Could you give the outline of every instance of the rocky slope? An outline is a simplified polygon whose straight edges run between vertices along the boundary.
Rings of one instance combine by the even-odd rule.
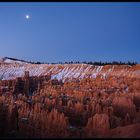
[[[140,127],[140,123],[136,124],[134,124],[122,127],[118,127],[110,130],[105,134],[107,135],[104,135],[104,137],[109,138],[140,138],[140,132],[139,134]]]
[[[136,65],[132,66],[128,65],[110,65],[100,66],[96,66],[85,64],[32,64],[30,63],[17,60],[12,60],[8,58],[5,58],[0,60],[0,79],[3,80],[13,79],[17,77],[21,77],[24,75],[24,71],[29,71],[31,77],[32,76],[37,76],[46,75],[50,73],[52,74],[52,79],[57,78],[58,80],[62,79],[64,81],[68,79],[69,80],[74,79],[72,78],[81,79],[89,77],[94,78],[95,78],[98,76],[102,76],[100,77],[105,78],[109,76],[119,76],[136,77],[140,77],[140,65]]]

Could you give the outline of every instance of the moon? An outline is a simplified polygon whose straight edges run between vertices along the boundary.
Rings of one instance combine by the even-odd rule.
[[[26,19],[29,19],[30,17],[29,13],[28,15],[27,13],[25,16]]]

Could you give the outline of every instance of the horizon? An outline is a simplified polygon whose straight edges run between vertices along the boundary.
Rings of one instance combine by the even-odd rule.
[[[88,64],[89,62],[89,64],[93,63],[91,64],[95,63],[99,63],[104,65],[108,65],[110,62],[111,66],[114,62],[115,63],[127,65],[128,63],[136,65],[134,64],[140,64],[140,63],[139,63],[135,61],[70,61],[60,62],[62,61],[58,62],[49,62],[43,61],[45,62],[37,61],[26,60],[24,59],[25,60],[16,58],[9,57],[5,56],[7,57],[0,57],[0,59],[9,59],[17,61],[15,60],[20,61],[22,61],[30,63],[33,63],[37,64],[35,63],[42,64]],[[94,64],[97,65],[99,64]]]
[[[0,3],[0,7],[1,11],[0,16],[1,20],[0,27],[1,32],[0,35],[1,40],[0,45],[0,57],[9,57],[29,61],[36,62],[57,63],[62,62],[62,63],[74,61],[78,61],[83,62],[83,61],[102,62],[109,62],[116,61],[129,62],[127,61],[140,63],[140,54],[139,56],[140,48],[139,49],[140,42],[139,38],[140,34],[140,3],[132,2],[116,2],[112,3],[98,2],[86,2],[82,3],[74,2],[60,2],[43,2],[45,3],[39,2],[38,3],[32,2],[28,3],[28,2],[4,2]]]

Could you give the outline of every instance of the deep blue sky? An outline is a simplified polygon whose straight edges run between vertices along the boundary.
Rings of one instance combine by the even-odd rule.
[[[78,3],[74,2],[68,3],[53,3],[24,3],[16,3],[0,3],[0,57],[8,56],[26,60],[46,62],[73,61],[113,61],[113,60],[120,61],[136,61],[140,63],[140,3],[106,3],[84,3]],[[27,20],[25,17],[26,14],[30,14],[31,18]]]

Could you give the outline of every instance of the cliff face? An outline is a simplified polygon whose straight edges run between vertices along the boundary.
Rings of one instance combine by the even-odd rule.
[[[1,61],[0,66],[0,79],[4,80],[13,79],[17,77],[21,77],[24,75],[24,71],[28,71],[30,72],[30,76],[41,76],[46,75],[50,73],[52,74],[52,79],[57,78],[58,80],[62,79],[63,81],[70,80],[74,78],[78,79],[89,78],[95,78],[99,76],[102,78],[106,78],[109,76],[117,76],[138,77],[136,78],[140,77],[140,65],[128,66],[130,65],[110,65],[100,66],[96,66],[85,64],[33,64],[17,61],[5,59],[4,61]]]

